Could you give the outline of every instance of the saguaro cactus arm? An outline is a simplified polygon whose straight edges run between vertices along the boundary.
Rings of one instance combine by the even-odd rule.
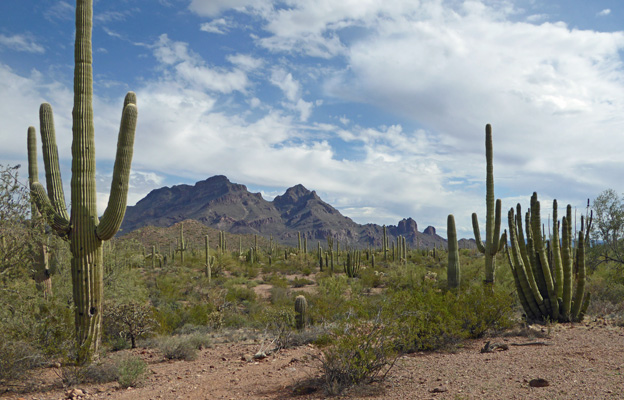
[[[129,184],[129,180],[133,151],[134,140],[138,113],[136,105],[136,96],[133,92],[129,92],[126,96],[118,139],[118,143],[110,195],[107,207],[97,228],[96,235],[102,240],[107,240],[112,238],[117,232],[123,220],[125,214]]]
[[[56,143],[56,139],[52,106],[48,103],[43,103],[40,107],[39,113],[40,119],[40,130],[41,134],[44,163],[46,174],[46,184],[48,191],[48,195],[54,210],[62,218],[69,221],[69,217],[66,206],[59,165],[58,148]]]

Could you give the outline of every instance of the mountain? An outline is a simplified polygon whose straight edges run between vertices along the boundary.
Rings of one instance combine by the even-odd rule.
[[[218,175],[199,182],[192,186],[183,184],[154,190],[136,204],[127,208],[120,235],[124,235],[144,226],[167,227],[188,219],[195,220],[206,226],[236,234],[257,234],[267,237],[272,236],[281,243],[296,246],[298,233],[310,241],[325,241],[328,236],[332,237],[346,245],[360,247],[381,246],[383,234],[383,227],[375,224],[358,224],[321,199],[315,191],[311,191],[299,184],[287,189],[283,195],[275,197],[273,201],[267,201],[258,193],[250,193],[244,185],[230,182],[226,176]],[[387,233],[391,241],[400,235],[405,237],[408,244],[413,248],[431,248],[435,246],[446,246],[446,240],[435,233],[435,227],[427,227],[423,232],[419,232],[416,221],[411,218],[401,220],[396,226],[387,226]]]

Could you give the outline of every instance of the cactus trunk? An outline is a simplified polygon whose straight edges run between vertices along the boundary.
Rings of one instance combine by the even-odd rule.
[[[460,284],[460,266],[458,244],[454,217],[451,213],[447,219],[448,257],[447,274],[448,288],[457,288]]]
[[[495,279],[496,261],[496,255],[504,243],[501,237],[500,231],[501,223],[501,203],[500,199],[495,199],[494,190],[493,165],[493,155],[492,132],[491,125],[487,123],[486,128],[486,230],[485,245],[481,239],[480,230],[476,213],[472,213],[472,221],[475,239],[478,250],[485,255],[485,283],[490,285],[494,283]]]

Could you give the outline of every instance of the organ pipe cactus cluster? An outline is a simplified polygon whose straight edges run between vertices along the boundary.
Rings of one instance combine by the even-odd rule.
[[[357,276],[361,267],[361,252],[358,250],[354,250],[352,251],[347,251],[347,257],[344,266],[344,271],[348,277],[352,278]]]
[[[585,292],[585,235],[583,231],[583,217],[581,217],[581,229],[578,233],[577,248],[573,249],[572,218],[571,205],[567,206],[566,215],[559,224],[557,217],[557,201],[553,201],[553,233],[549,255],[541,227],[540,205],[535,192],[531,199],[531,207],[525,215],[526,237],[523,232],[521,206],[517,204],[517,213],[512,207],[508,213],[511,247],[507,252],[519,298],[528,320],[541,321],[548,319],[563,322],[582,320],[589,304],[590,294]],[[558,234],[561,225],[561,242]],[[573,258],[576,249],[576,262]]]
[[[484,244],[481,238],[477,214],[472,213],[472,222],[475,239],[478,250],[485,255],[485,284],[493,284],[495,280],[495,272],[496,266],[495,259],[496,255],[503,247],[506,241],[506,237],[501,235],[501,199],[495,199],[494,190],[493,165],[493,156],[492,133],[491,125],[487,123],[486,128],[486,235]]]
[[[447,219],[447,231],[448,253],[447,275],[448,287],[451,288],[457,288],[460,284],[460,265],[459,254],[455,221],[454,216],[450,214]]]
[[[93,6],[92,0],[77,0],[76,15],[74,90],[71,194],[71,217],[67,211],[60,174],[59,162],[54,129],[52,107],[45,102],[40,109],[41,133],[46,174],[47,192],[39,182],[32,182],[31,191],[41,212],[49,217],[50,224],[58,234],[69,239],[72,256],[71,262],[78,363],[88,362],[98,351],[101,339],[103,272],[103,261],[102,242],[112,238],[117,232],[125,214],[129,179],[137,117],[136,96],[131,92],[127,94],[124,103],[110,194],[107,207],[100,220],[98,216],[95,171],[95,154],[92,98],[93,93],[92,50],[91,40],[92,34]]]

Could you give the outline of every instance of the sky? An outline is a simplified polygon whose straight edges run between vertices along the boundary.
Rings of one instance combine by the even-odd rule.
[[[270,200],[296,184],[304,185],[358,223],[396,224],[402,218],[413,217],[420,231],[431,224],[445,238],[447,215],[454,214],[459,237],[472,238],[471,213],[477,212],[484,235],[485,212],[485,124],[493,126],[495,194],[502,200],[506,227],[506,211],[520,202],[525,210],[535,190],[542,201],[542,219],[548,218],[552,198],[585,212],[586,203],[608,188],[624,193],[624,3],[620,0],[521,0],[517,1],[371,0],[95,0],[93,33],[94,103],[97,168],[98,212],[102,215],[108,197],[123,99],[127,91],[136,91],[139,113],[128,202],[131,206],[155,188],[192,183],[221,174]],[[0,13],[0,165],[22,164],[21,175],[27,177],[26,131],[32,124],[39,132],[38,109],[43,101],[53,106],[62,175],[68,199],[71,174],[71,114],[73,95],[74,2],[68,1],[1,0]],[[46,181],[40,154],[40,180]]]

